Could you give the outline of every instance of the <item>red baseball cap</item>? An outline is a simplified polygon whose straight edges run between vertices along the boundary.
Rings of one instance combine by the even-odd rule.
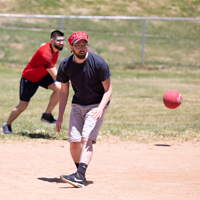
[[[84,32],[76,32],[72,34],[68,39],[69,44],[72,45],[73,43],[77,43],[79,40],[83,39],[87,41],[88,42],[87,38],[88,40],[88,35]]]

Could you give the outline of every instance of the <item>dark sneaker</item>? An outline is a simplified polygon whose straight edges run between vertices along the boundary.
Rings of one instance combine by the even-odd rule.
[[[11,125],[6,125],[8,124],[4,123],[1,129],[1,131],[5,133],[6,134],[13,134],[12,130]]]
[[[56,125],[56,121],[51,113],[49,114],[43,113],[42,118],[41,116],[41,121],[46,122],[50,124]]]
[[[79,174],[75,173],[76,174],[66,175],[60,175],[61,180],[63,180],[63,181],[68,183],[78,188],[85,187],[85,178],[83,179],[80,178]]]

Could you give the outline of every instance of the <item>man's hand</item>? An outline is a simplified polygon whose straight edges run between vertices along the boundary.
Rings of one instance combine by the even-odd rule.
[[[56,80],[57,73],[57,69],[54,67],[52,68],[46,68],[46,69],[53,79]]]
[[[62,127],[61,126],[63,119],[59,118],[57,120],[56,127],[56,131],[59,132],[60,132],[60,131]]]
[[[92,114],[92,116],[95,120],[99,120],[101,118],[103,111],[103,110],[99,108],[95,108]]]

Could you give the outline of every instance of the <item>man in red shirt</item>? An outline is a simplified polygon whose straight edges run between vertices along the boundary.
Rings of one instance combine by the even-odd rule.
[[[41,118],[41,121],[46,122],[52,124],[56,124],[56,121],[52,115],[52,111],[58,102],[59,101],[59,97],[61,86],[60,82],[56,82],[57,70],[55,66],[59,55],[59,51],[63,49],[65,39],[64,38],[64,33],[58,30],[56,30],[51,33],[51,41],[40,47],[36,52],[26,67],[23,71],[20,83],[20,100],[19,105],[12,110],[8,119],[3,125],[1,129],[5,134],[13,134],[11,126],[11,123],[26,109],[28,105],[30,100],[37,90],[39,86],[44,88],[53,90],[49,103],[46,109]]]

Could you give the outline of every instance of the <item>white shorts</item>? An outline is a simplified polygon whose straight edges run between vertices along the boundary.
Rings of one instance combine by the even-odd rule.
[[[95,142],[96,144],[96,139],[98,135],[101,125],[102,125],[105,114],[108,107],[107,105],[103,111],[101,118],[98,120],[93,119],[92,114],[93,110],[98,107],[99,104],[95,104],[86,106],[84,106],[76,104],[72,104],[71,115],[70,113],[69,129],[68,133],[69,137],[68,141],[71,142],[81,142],[82,137],[88,138],[92,140],[94,144]]]

